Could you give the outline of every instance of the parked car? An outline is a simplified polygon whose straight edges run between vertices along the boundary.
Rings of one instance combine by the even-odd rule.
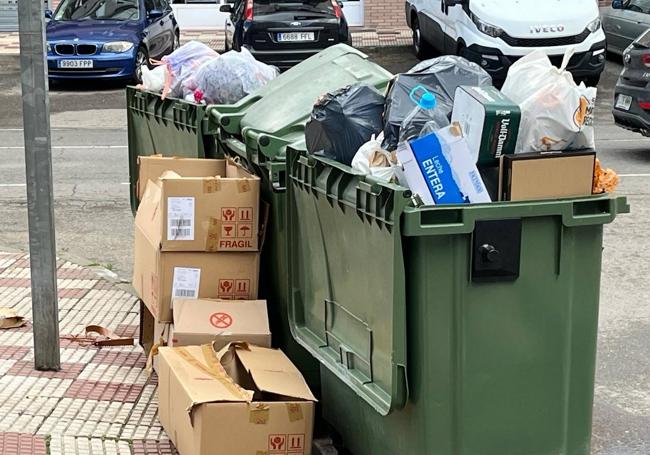
[[[235,0],[235,2],[222,5],[219,10],[230,14],[225,26],[226,34],[225,45],[227,50],[233,49],[238,51],[245,46],[256,59],[284,70],[335,44],[342,43],[351,43],[351,37],[341,4],[336,0]]]
[[[543,49],[556,67],[560,65],[566,50],[573,47],[575,52],[567,68],[577,80],[584,80],[589,85],[597,85],[605,63],[605,36],[601,28],[598,6],[595,0],[565,0],[561,1],[519,0],[515,2],[507,0],[475,1],[465,0],[405,0],[407,23],[413,31],[413,47],[418,58],[426,58],[433,47],[440,53],[460,55],[482,66],[496,82],[503,81],[511,64],[535,49]]]
[[[613,113],[616,124],[626,129],[643,134],[645,136],[650,136],[650,30],[647,30],[630,45],[624,52],[623,57],[624,67],[620,75],[615,88],[615,97]]]
[[[159,59],[180,46],[180,30],[168,0],[62,0],[54,13],[47,11],[45,16],[49,18],[46,28],[47,55],[49,78],[55,80],[80,78],[131,79],[141,81],[142,67],[149,64],[149,58]]]
[[[610,6],[600,8],[603,28],[607,38],[607,50],[618,55],[622,55],[627,47],[638,37],[650,28],[650,0],[614,0]]]

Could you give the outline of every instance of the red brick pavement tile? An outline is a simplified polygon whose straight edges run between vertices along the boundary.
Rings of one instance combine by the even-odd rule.
[[[34,365],[32,361],[20,360],[15,363],[6,373],[7,375],[54,379],[76,379],[83,370],[86,364],[76,363],[62,363],[60,371],[38,371],[34,369]]]
[[[139,325],[124,324],[120,324],[114,331],[118,336],[125,337],[130,337],[137,338],[139,331]]]
[[[82,380],[74,380],[63,396],[67,398],[85,399],[116,402],[135,403],[139,397],[145,385],[107,382],[102,382]]]
[[[63,348],[87,349],[93,349],[97,350],[100,348],[91,344],[81,343],[80,342],[68,339],[62,339],[64,338],[60,339],[60,347]]]
[[[37,436],[29,434],[6,432],[0,432],[0,454],[5,455],[46,455],[46,446],[45,439],[41,436]]]
[[[137,352],[124,352],[105,350],[101,350],[93,357],[92,363],[96,363],[114,365],[122,367],[135,367],[144,368],[146,365],[146,359],[143,353]]]
[[[179,455],[176,449],[170,441],[142,440],[134,440],[132,444],[133,455]]]
[[[30,348],[26,347],[5,345],[0,345],[0,360],[20,360],[25,357],[26,354],[30,352]],[[14,328],[10,330],[15,330]]]
[[[86,269],[80,269],[60,268],[57,272],[57,279],[98,279],[97,275],[91,271]]]
[[[20,278],[0,278],[0,287],[30,287],[31,285],[30,279]]]
[[[153,370],[147,379],[145,385],[149,385],[156,386],[158,385],[158,377],[156,372],[154,371]]]
[[[58,294],[59,298],[63,298],[80,299],[84,297],[91,289],[79,289],[69,288],[67,289],[58,289]]]

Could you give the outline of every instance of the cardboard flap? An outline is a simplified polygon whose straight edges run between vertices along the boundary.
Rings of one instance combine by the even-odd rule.
[[[193,406],[213,402],[251,402],[253,398],[253,392],[245,389],[236,384],[228,375],[217,359],[210,345],[203,346],[171,347],[160,347],[158,351],[175,373],[179,382],[190,398]]]
[[[249,345],[245,343],[232,343],[221,350],[218,356],[220,359],[225,358],[226,352],[234,353],[241,364],[251,377],[258,390],[276,395],[309,401],[317,401],[313,395],[300,372],[281,350]]]
[[[135,226],[140,229],[153,245],[159,245],[162,239],[161,224],[161,188],[156,182],[149,180],[146,187],[138,208],[135,219]]]
[[[171,170],[166,170],[161,174],[160,179],[173,179],[184,178],[177,173]]]

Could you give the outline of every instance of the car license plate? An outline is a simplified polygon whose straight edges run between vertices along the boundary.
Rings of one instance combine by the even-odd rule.
[[[627,111],[629,110],[632,102],[632,97],[627,95],[619,94],[616,101],[615,107],[619,109],[621,109]]]
[[[74,60],[61,60],[57,63],[59,68],[93,68],[93,60],[86,60],[76,59]]]
[[[277,42],[296,42],[313,41],[315,40],[315,36],[314,32],[291,32],[287,33],[277,33]]]

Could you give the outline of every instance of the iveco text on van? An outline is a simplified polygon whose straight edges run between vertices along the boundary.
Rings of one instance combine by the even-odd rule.
[[[497,81],[503,81],[511,64],[534,49],[543,49],[556,67],[560,65],[565,51],[571,47],[575,47],[575,55],[571,58],[568,68],[577,81],[583,80],[589,85],[596,85],[605,64],[605,36],[600,23],[598,6],[596,0],[406,0],[406,20],[413,32],[413,43],[416,54],[420,59],[426,57],[432,47],[443,54],[458,54],[480,65]]]

